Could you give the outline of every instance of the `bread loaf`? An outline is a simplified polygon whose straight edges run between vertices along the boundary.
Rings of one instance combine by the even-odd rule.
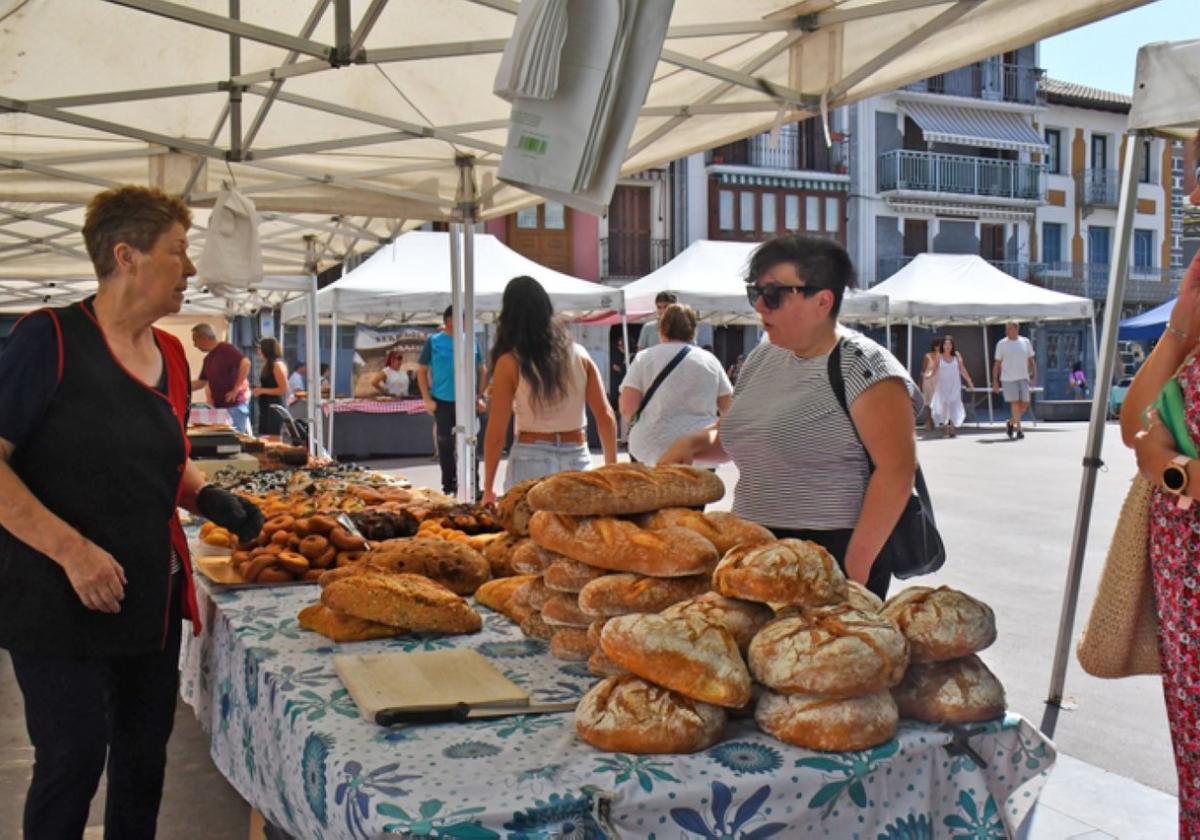
[[[512,604],[517,590],[529,582],[535,580],[536,576],[512,576],[487,581],[479,587],[474,596],[477,603],[513,619]]]
[[[902,590],[887,601],[880,613],[898,626],[910,643],[910,660],[915,663],[936,662],[964,657],[984,649],[993,643],[996,637],[994,612],[986,604],[962,592],[946,587],[933,588],[917,586]]]
[[[332,610],[321,603],[314,603],[303,608],[298,615],[299,626],[303,629],[319,633],[338,643],[370,640],[391,637],[404,634],[409,631],[402,628],[365,620]]]
[[[660,578],[624,573],[617,573],[603,576],[587,584],[580,592],[578,598],[579,609],[586,615],[597,618],[634,613],[647,613],[658,612],[671,605],[710,590],[710,577],[704,574],[675,578]]]
[[[564,557],[561,557],[547,566],[543,574],[547,587],[556,591],[570,593],[579,593],[586,584],[606,574],[606,570]]]
[[[902,717],[933,723],[966,723],[993,719],[1004,713],[1006,706],[1005,692],[1000,682],[977,656],[972,655],[960,659],[931,663],[910,665],[902,682],[891,690]]]
[[[441,539],[401,538],[382,542],[364,554],[362,561],[343,569],[368,568],[385,572],[423,575],[439,583],[456,594],[467,595],[474,593],[481,583],[491,578],[491,567],[488,561],[476,550],[464,544]]]
[[[759,545],[739,545],[730,550],[719,563],[713,575],[714,589],[723,595],[766,603],[770,602],[807,607],[833,604],[845,601],[847,596],[846,580],[834,557],[817,543],[805,540],[786,539]]]
[[[586,630],[581,628],[567,627],[558,627],[551,637],[549,647],[551,655],[559,659],[567,661],[587,661],[593,649],[588,643]]]
[[[603,751],[637,754],[668,754],[691,753],[710,747],[719,740],[726,720],[725,711],[719,707],[696,701],[630,675],[622,675],[603,680],[585,694],[576,708],[576,731],[584,741]]]
[[[711,542],[685,528],[644,529],[630,521],[604,517],[580,519],[539,510],[531,520],[530,529],[533,540],[543,547],[587,564],[612,571],[629,572],[658,577],[680,577],[710,572],[719,557]]]
[[[736,644],[728,632],[696,616],[669,619],[653,614],[633,614],[609,619],[601,634],[601,648],[614,663],[641,677],[701,701],[728,707],[742,706],[750,698],[750,677]]]
[[[754,678],[776,692],[807,694],[841,698],[863,695],[896,685],[904,675],[908,660],[908,643],[894,625],[876,614],[862,612],[846,605],[807,610],[796,616],[777,619],[766,625],[755,637],[749,646],[749,665]]]
[[[596,676],[603,677],[615,676],[629,673],[626,669],[622,668],[612,661],[601,649],[597,647],[588,658],[587,666],[590,673]]]
[[[520,623],[520,628],[523,634],[531,638],[547,641],[551,639],[558,628],[549,625],[544,621],[539,610],[531,610],[528,614]]]
[[[561,559],[561,555],[544,549],[531,540],[526,540],[515,549],[510,559],[510,565],[515,573],[526,575],[542,575],[549,566],[553,564],[555,560]]]
[[[499,499],[496,509],[496,519],[507,532],[515,536],[522,537],[528,537],[528,521],[533,512],[528,503],[527,494],[542,479],[531,479],[514,485]]]
[[[565,593],[554,593],[541,608],[542,619],[548,624],[557,627],[561,626],[579,628],[586,633],[586,629],[593,619],[589,616],[580,611],[576,596]]]
[[[600,647],[600,639],[604,624],[607,623],[608,618],[601,618],[595,620],[590,623],[587,629],[589,642],[595,650]]]
[[[776,539],[771,531],[762,526],[724,511],[707,513],[687,508],[669,508],[647,515],[641,524],[649,528],[682,527],[692,530],[709,540],[722,556],[737,544],[751,545],[772,542]]]
[[[511,564],[512,556],[517,547],[528,538],[515,536],[506,531],[486,543],[480,552],[489,563],[492,578],[508,577],[514,574]]]
[[[526,591],[525,598],[529,607],[536,611],[540,611],[544,606],[556,593],[545,586],[544,580],[539,576],[535,576],[533,580],[529,583]]]
[[[767,606],[755,602],[729,598],[712,591],[678,602],[664,609],[660,614],[669,618],[688,615],[697,615],[710,623],[725,628],[731,635],[741,651],[746,652],[753,638],[772,617],[772,612]]]
[[[466,633],[480,631],[482,624],[480,616],[459,596],[426,577],[412,574],[375,574],[357,575],[334,581],[321,591],[321,602],[330,608],[363,619],[389,625],[406,627],[415,632]]]
[[[862,611],[870,613],[881,613],[884,603],[882,599],[863,585],[853,580],[847,580],[848,591],[847,596],[847,603],[851,606]]]
[[[528,494],[528,502],[533,509],[579,516],[608,516],[649,512],[668,507],[695,507],[719,500],[724,494],[724,485],[714,472],[691,466],[673,466],[653,467],[631,463],[618,463],[592,470],[561,472],[540,481]]]
[[[867,749],[886,742],[895,736],[898,724],[897,706],[888,690],[883,690],[853,698],[841,699],[795,694],[787,695],[765,690],[754,713],[757,724],[765,732],[786,743],[812,750],[841,752]]]

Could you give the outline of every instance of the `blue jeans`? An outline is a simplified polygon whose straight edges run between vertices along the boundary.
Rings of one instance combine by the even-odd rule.
[[[232,424],[236,431],[249,436],[253,435],[251,424],[251,416],[249,402],[224,407],[231,416]]]
[[[592,466],[590,453],[586,444],[542,442],[523,443],[514,442],[510,450],[505,477],[504,487],[506,491],[515,484],[530,479],[541,478],[562,471],[587,470]]]

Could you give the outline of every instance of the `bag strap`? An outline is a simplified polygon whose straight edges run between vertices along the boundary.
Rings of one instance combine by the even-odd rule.
[[[692,345],[686,343],[681,349],[657,375],[644,395],[634,416],[638,417],[642,414],[659,387],[666,378],[692,349]]]

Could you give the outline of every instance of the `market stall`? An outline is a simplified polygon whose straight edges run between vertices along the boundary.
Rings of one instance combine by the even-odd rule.
[[[433,455],[433,417],[425,412],[424,403],[419,399],[342,399],[322,404],[322,409],[326,416],[336,415],[334,421],[325,423],[332,436],[328,449],[331,457],[345,459],[349,458],[426,456]],[[294,417],[306,417],[307,405],[305,400],[299,400],[289,408]]]

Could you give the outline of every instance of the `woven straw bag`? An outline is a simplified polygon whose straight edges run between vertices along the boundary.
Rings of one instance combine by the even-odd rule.
[[[1158,617],[1154,601],[1152,576],[1149,555],[1150,507],[1153,485],[1139,474],[1135,476],[1122,508],[1085,630],[1077,648],[1077,657],[1084,670],[1094,676],[1108,678],[1160,673],[1157,637]]]

